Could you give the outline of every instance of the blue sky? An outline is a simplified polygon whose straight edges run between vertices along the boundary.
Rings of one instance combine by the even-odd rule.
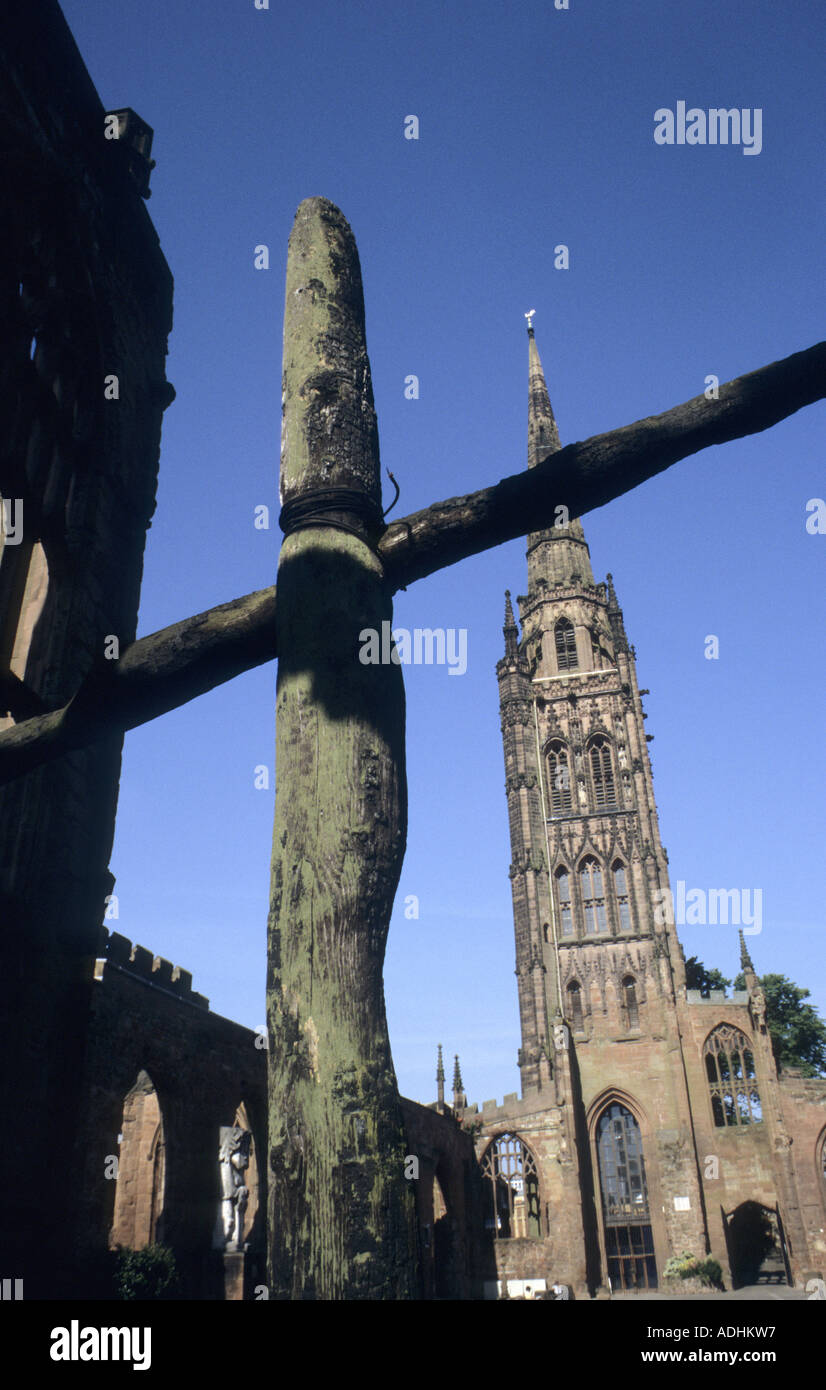
[[[758,0],[666,6],[643,0],[527,4],[282,3],[257,11],[252,0],[63,0],[63,9],[106,107],[133,106],[156,131],[150,210],[176,281],[168,371],[178,397],[165,416],[157,513],[149,534],[139,630],[142,634],[274,581],[280,533],[276,527],[284,261],[295,208],[304,197],[323,194],[341,206],[359,241],[382,457],[402,486],[396,515],[490,483],[525,466],[527,392],[526,309],[537,308],[535,328],[563,443],[621,425],[698,395],[711,372],[724,381],[808,346],[822,336],[823,231],[822,84],[823,9],[811,0],[790,7]],[[823,718],[826,536],[806,533],[806,501],[825,494],[822,404],[763,434],[694,456],[584,520],[597,578],[612,570],[644,688],[661,830],[674,883],[763,890],[763,931],[749,942],[758,971],[788,973],[825,1012]],[[414,1099],[433,1099],[436,1043],[461,1054],[467,1093],[476,1102],[518,1089],[518,1026],[504,777],[494,665],[502,651],[503,589],[525,592],[524,542],[513,542],[416,584],[396,600],[396,625],[467,628],[468,673],[452,678],[445,667],[407,666],[410,835],[388,949],[385,989],[399,1086]],[[275,665],[266,666],[127,736],[114,858],[122,933],[190,970],[215,1010],[253,1027],[262,1024],[273,791],[254,788],[255,766],[273,763]],[[678,105],[762,110],[762,148],[656,145],[654,112]],[[685,950],[734,975],[737,933],[729,926],[682,928]],[[255,506],[271,507],[271,530],[253,528]],[[253,247],[269,246],[270,270],[254,270]],[[554,269],[555,245],[569,246],[570,269]],[[406,375],[420,377],[419,400],[404,399]],[[404,918],[405,895],[419,897],[419,920]],[[403,138],[407,115],[419,116],[419,140]],[[719,660],[704,658],[706,635],[719,637]]]

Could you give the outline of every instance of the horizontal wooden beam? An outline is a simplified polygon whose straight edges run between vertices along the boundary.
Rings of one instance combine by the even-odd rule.
[[[111,734],[121,734],[181,705],[246,671],[276,657],[275,620],[276,589],[274,585],[195,615],[130,644],[115,661],[102,660],[92,669],[74,698],[64,707],[24,720],[0,734],[0,785],[68,752]]]
[[[564,505],[573,519],[606,504],[697,451],[767,429],[798,410],[826,396],[826,343],[821,343],[720,386],[718,400],[698,396],[661,414],[562,448],[539,465],[469,495],[447,499],[388,524],[378,546],[394,591],[476,553],[553,524],[557,506]]]

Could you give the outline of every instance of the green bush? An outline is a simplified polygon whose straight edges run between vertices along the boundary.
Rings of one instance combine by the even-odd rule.
[[[119,1247],[117,1253],[115,1275],[116,1296],[122,1300],[164,1301],[174,1299],[179,1296],[179,1281],[173,1252],[168,1247],[156,1244],[137,1250]]]
[[[718,1261],[712,1257],[698,1257],[690,1252],[684,1252],[680,1255],[673,1256],[667,1261],[663,1273],[663,1278],[669,1280],[694,1278],[699,1280],[704,1286],[722,1288],[722,1269]]]

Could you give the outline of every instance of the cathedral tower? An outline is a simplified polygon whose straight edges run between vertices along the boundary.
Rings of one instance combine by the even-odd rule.
[[[498,665],[512,848],[512,876],[522,1037],[520,1064],[524,1089],[544,1086],[549,1078],[549,1040],[554,1019],[561,1015],[582,1044],[639,1032],[643,1012],[650,1026],[665,1026],[662,1006],[684,982],[681,953],[673,930],[657,910],[668,887],[667,862],[660,838],[642,705],[634,658],[610,574],[606,583],[596,583],[582,524],[560,505],[554,526],[528,535],[528,594],[518,599],[522,630],[519,640],[509,594],[506,599],[504,659]],[[529,416],[528,463],[531,468],[561,447],[533,331],[529,326]]]
[[[601,1267],[614,1282],[626,1280],[618,1251],[633,1246],[650,1258],[650,1270],[634,1266],[634,1282],[656,1282],[654,1251],[674,1248],[674,1241],[703,1246],[703,1216],[678,1014],[685,984],[683,958],[669,910],[667,857],[661,843],[634,650],[629,644],[611,576],[596,582],[582,524],[560,504],[553,525],[528,535],[528,594],[519,597],[520,635],[508,593],[505,608],[505,656],[497,665],[512,853],[511,868],[522,1045],[519,1056],[523,1095],[539,1107],[563,1105],[576,1120],[580,1173],[594,1173],[591,1230],[600,1231]],[[529,329],[529,465],[535,467],[561,447],[532,325]],[[639,1189],[616,1205],[602,1180],[625,1165],[638,1172]],[[679,1207],[670,1206],[655,1175],[665,1171],[659,1147],[677,1145],[669,1170],[679,1192]]]

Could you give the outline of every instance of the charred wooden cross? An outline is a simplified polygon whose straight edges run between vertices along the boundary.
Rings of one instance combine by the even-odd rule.
[[[767,428],[826,394],[826,343],[722,385],[715,400],[701,395],[668,412],[558,450],[533,469],[386,524],[382,515],[377,427],[365,340],[362,280],[354,237],[340,210],[315,197],[300,205],[289,243],[284,341],[281,483],[283,540],[276,587],[264,589],[181,622],[125,647],[118,661],[96,666],[68,706],[26,718],[0,736],[0,782],[7,781],[69,751],[149,720],[278,655],[276,794],[268,949],[270,1297],[274,1298],[416,1298],[419,1289],[412,1191],[405,1179],[405,1143],[385,1015],[382,972],[389,921],[404,854],[407,822],[403,679],[399,664],[359,661],[359,631],[391,624],[394,591],[475,553],[554,523],[559,505],[573,518],[605,504],[697,450]]]

